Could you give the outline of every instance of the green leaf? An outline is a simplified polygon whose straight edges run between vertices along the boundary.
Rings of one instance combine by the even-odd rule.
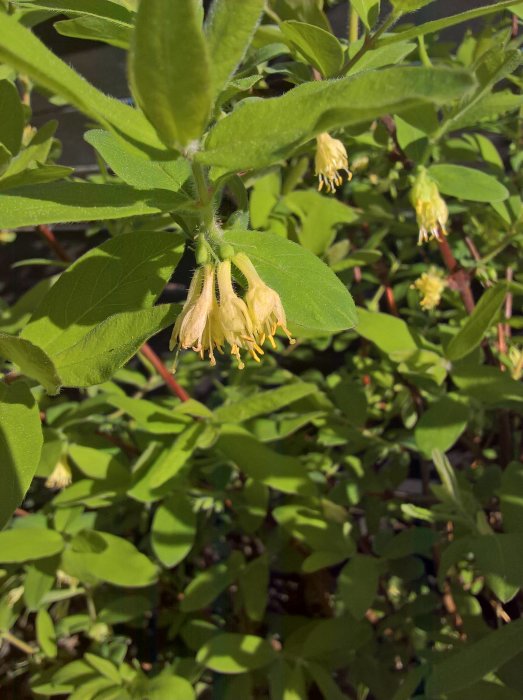
[[[36,634],[38,643],[41,649],[47,658],[55,658],[57,654],[57,650],[56,635],[52,618],[45,608],[41,608],[36,615]]]
[[[295,457],[279,454],[257,440],[247,432],[236,426],[224,426],[217,442],[217,448],[243,472],[253,479],[281,492],[286,493],[305,495],[313,495],[316,490],[314,485],[308,476],[304,464]]]
[[[0,228],[14,228],[64,222],[75,222],[118,219],[136,216],[143,216],[176,209],[186,201],[181,195],[154,190],[149,191],[137,190],[123,184],[98,184],[79,182],[56,182],[52,183],[22,187],[0,195]]]
[[[43,350],[29,341],[18,337],[0,333],[0,355],[17,365],[23,374],[36,380],[44,387],[49,394],[53,395],[57,393],[60,387],[61,382],[53,362]]]
[[[298,245],[275,234],[240,231],[229,231],[224,235],[225,240],[234,246],[235,250],[246,252],[264,282],[277,291],[281,298],[291,330],[299,334],[329,334],[350,328],[358,321],[353,300],[343,284],[330,269],[315,256]]]
[[[185,590],[180,605],[181,612],[193,612],[206,607],[226,589],[230,585],[235,581],[244,563],[244,558],[239,552],[235,551],[231,555],[228,560],[210,567],[204,571],[195,575]]]
[[[507,288],[505,283],[500,283],[485,292],[471,315],[467,319],[464,325],[451,340],[447,348],[446,353],[447,357],[452,361],[458,360],[464,357],[470,353],[480,344],[488,330],[495,320],[498,314],[507,292]]]
[[[366,612],[370,608],[376,597],[380,571],[377,559],[367,555],[356,554],[342,569],[338,578],[338,596],[343,603],[345,608],[355,619],[360,620],[364,618]]]
[[[209,50],[210,60],[212,85],[214,96],[218,95],[230,79],[241,62],[247,50],[264,7],[264,0],[244,0],[240,3],[235,0],[215,0],[212,5],[206,21],[205,30]]]
[[[355,11],[368,30],[372,28],[379,18],[380,10],[380,0],[351,0],[351,6]]]
[[[453,446],[465,429],[469,418],[469,407],[456,397],[444,396],[430,406],[417,423],[414,434],[417,445],[426,458],[430,458],[433,448],[445,452]]]
[[[0,382],[0,463],[2,467],[2,486],[0,498],[0,527],[3,527],[23,500],[38,466],[43,442],[42,431],[38,407],[27,385],[20,380],[9,386]]]
[[[307,62],[314,67],[326,78],[330,77],[339,72],[342,66],[344,53],[341,44],[333,34],[315,25],[294,21],[281,22],[280,28],[284,37],[291,47],[301,53]]]
[[[359,319],[356,329],[357,333],[377,345],[377,347],[394,361],[401,361],[413,355],[419,348],[406,322],[389,314],[368,311],[358,306],[357,310]]]
[[[391,4],[395,10],[401,13],[408,13],[413,12],[426,6],[430,4],[436,0],[391,0]]]
[[[166,161],[152,161],[138,155],[130,150],[110,132],[99,130],[90,130],[84,136],[85,140],[96,149],[112,170],[123,180],[128,184],[137,189],[149,190],[154,189],[165,189],[175,193],[180,189],[189,176],[190,168],[188,161],[184,158]]]
[[[130,76],[134,94],[137,102],[154,126],[165,144],[170,147],[184,146],[190,141],[200,137],[206,125],[211,106],[211,79],[208,53],[201,26],[197,3],[193,0],[148,0],[139,4],[135,27],[133,47],[130,57]]]
[[[148,339],[173,323],[179,312],[179,306],[175,304],[163,304],[152,308],[120,313],[109,317],[97,325],[77,342],[53,356],[63,386],[82,387],[100,384],[112,377],[116,371],[125,365]]]
[[[137,550],[132,543],[109,533],[91,530],[87,530],[76,535],[62,555],[62,566],[63,570],[85,582],[91,582],[104,581],[113,585],[132,588],[148,586],[156,581],[158,573],[157,567],[144,555]]]
[[[221,422],[240,423],[258,416],[270,414],[299,400],[317,392],[316,385],[303,382],[298,382],[264,392],[258,392],[252,396],[235,403],[223,405],[214,411],[214,418]]]
[[[457,165],[443,164],[432,165],[427,171],[436,182],[441,193],[461,199],[479,202],[496,202],[506,200],[509,196],[509,190],[494,177],[478,170]]]
[[[132,12],[117,2],[110,0],[17,0],[17,5],[43,8],[55,11],[55,13],[64,14],[71,16],[77,15],[108,19],[116,23],[122,24],[131,27],[134,20],[134,16]]]
[[[148,121],[140,111],[128,106],[96,89],[50,51],[27,29],[14,18],[2,13],[0,17],[0,33],[3,38],[0,48],[0,59],[20,72],[27,75],[38,84],[55,94],[59,95],[73,106],[105,127],[131,141],[140,148],[151,149],[162,152],[165,150]]]
[[[513,0],[503,0],[500,2],[495,2],[457,14],[428,22],[403,30],[388,35],[379,39],[378,46],[383,46],[389,44],[414,38],[428,34],[438,32],[449,27],[462,23],[493,13],[502,11],[514,4]],[[406,3],[410,0],[404,0]]]
[[[307,668],[316,684],[320,690],[325,700],[347,700],[347,696],[343,693],[341,691],[334,680],[331,673],[322,665],[308,661]]]
[[[511,659],[523,649],[523,620],[517,620],[492,632],[488,632],[483,638],[478,641],[471,643],[443,661],[434,665],[426,685],[426,693],[428,698],[439,698],[444,694],[461,690],[480,680],[493,671]]]
[[[52,556],[61,552],[64,546],[64,542],[62,536],[56,531],[40,528],[19,528],[0,532],[0,563],[19,563],[46,558]]]
[[[6,173],[0,181],[0,191],[4,191],[23,187],[57,181],[65,178],[72,174],[73,169],[67,167],[51,165],[42,165],[37,163],[36,167],[31,168],[9,177]]]
[[[367,71],[338,80],[314,81],[298,86],[280,97],[258,100],[245,101],[227,117],[216,124],[205,143],[205,150],[198,153],[196,157],[200,162],[222,167],[230,171],[264,167],[280,160],[321,132],[370,121],[384,114],[397,113],[424,103],[444,104],[461,97],[473,87],[474,81],[467,72],[445,68],[393,67],[375,71]]]
[[[315,254],[322,255],[333,241],[336,234],[334,228],[336,224],[347,223],[354,223],[358,218],[356,212],[350,207],[336,199],[326,197],[315,190],[303,190],[293,192],[285,197],[284,204],[301,219],[301,226],[297,231],[300,244]]]
[[[0,111],[2,118],[0,125],[0,143],[14,156],[18,153],[20,149],[24,124],[24,118],[22,106],[18,92],[15,86],[7,80],[0,80]]]
[[[84,40],[99,41],[125,50],[129,49],[132,38],[132,27],[117,23],[101,18],[84,16],[79,18],[59,21],[54,23],[54,28],[60,35],[75,38],[79,38]]]
[[[520,462],[511,462],[503,473],[501,480],[501,487],[499,491],[500,505],[502,516],[504,530],[507,532],[523,533],[523,464]]]
[[[166,698],[170,698],[178,700],[196,700],[195,691],[187,680],[183,677],[171,675],[161,675],[152,679],[148,682],[145,694],[148,700],[166,700]]]
[[[158,558],[165,567],[172,568],[182,561],[190,551],[194,543],[196,532],[196,517],[189,499],[185,494],[175,493],[160,505],[155,514],[152,525],[151,534],[151,541],[153,550]]]
[[[504,603],[510,602],[523,586],[523,533],[497,534],[463,537],[453,542],[444,550],[439,567],[438,579],[441,587],[443,581],[450,566],[462,560],[469,560],[471,553],[474,557],[474,568],[480,572],[486,579],[487,584],[498,598]]]
[[[180,259],[182,251],[182,242],[179,235],[166,232],[138,232],[118,236],[89,251],[71,265],[44,297],[21,336],[37,344],[52,356],[62,354],[60,364],[64,364],[63,354],[82,339],[99,324],[118,312],[137,311],[153,305]]]
[[[269,642],[257,636],[229,633],[224,633],[213,637],[201,647],[196,656],[197,662],[208,668],[219,673],[229,674],[242,673],[258,669],[268,665],[276,659],[276,654]]]
[[[239,581],[240,590],[246,614],[251,620],[259,622],[263,620],[268,599],[269,577],[270,576],[268,555],[264,554],[247,564],[240,574]]]
[[[523,410],[523,384],[515,380],[507,373],[500,371],[497,367],[481,366],[473,366],[471,367],[457,367],[452,370],[452,378],[455,384],[468,395],[473,396],[487,406],[509,407],[521,411]]]

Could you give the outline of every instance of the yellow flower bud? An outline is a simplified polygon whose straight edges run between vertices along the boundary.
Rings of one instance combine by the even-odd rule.
[[[46,480],[45,485],[48,488],[56,488],[63,489],[72,483],[72,473],[66,456],[62,455],[58,461],[52,472]]]
[[[179,348],[191,349],[199,353],[202,359],[207,351],[211,364],[215,366],[214,347],[221,349],[224,341],[224,336],[219,319],[215,289],[215,269],[213,265],[208,264],[197,269],[191,282],[186,302],[174,326],[169,348],[171,352],[177,344]]]
[[[317,145],[315,159],[315,173],[319,178],[319,183],[318,190],[321,191],[324,186],[329,193],[334,193],[338,187],[342,184],[342,177],[338,171],[346,171],[349,182],[353,176],[348,167],[348,159],[347,152],[343,144],[340,140],[332,138],[327,132],[323,132],[316,137]]]
[[[411,286],[419,291],[422,295],[420,305],[423,310],[429,310],[433,309],[439,305],[443,291],[447,285],[445,280],[438,274],[435,268],[431,268],[428,273],[423,273]]]
[[[419,235],[418,246],[433,239],[440,241],[442,235],[447,236],[446,226],[448,219],[448,209],[444,200],[441,196],[435,182],[430,177],[425,169],[422,169],[415,181],[410,194],[411,201],[416,213],[417,221],[419,228]]]
[[[278,293],[263,282],[248,256],[244,253],[240,253],[233,258],[234,264],[238,267],[245,277],[248,283],[248,289],[245,298],[253,329],[254,336],[259,345],[263,345],[267,337],[274,348],[275,347],[274,336],[279,327],[287,336],[291,344],[295,342],[287,328],[286,314]]]
[[[217,273],[219,293],[219,317],[225,338],[231,347],[231,354],[236,357],[240,369],[245,368],[239,350],[246,349],[256,362],[260,362],[259,355],[263,355],[263,350],[258,346],[253,335],[253,326],[246,303],[235,293],[232,283],[230,260],[219,263]]]

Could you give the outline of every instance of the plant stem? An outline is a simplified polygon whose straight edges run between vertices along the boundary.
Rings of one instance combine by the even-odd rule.
[[[353,57],[346,62],[340,71],[339,75],[342,76],[349,72],[354,65],[360,60],[365,53],[373,48],[380,36],[394,25],[401,15],[396,12],[391,12],[374,34],[370,36],[367,36],[362,46]]]
[[[196,186],[198,197],[198,205],[200,212],[202,226],[207,239],[215,243],[219,242],[221,237],[219,232],[219,228],[214,217],[213,194],[213,190],[209,185],[207,179],[207,175],[203,167],[198,163],[193,160],[191,163],[194,181]]]
[[[178,383],[157,354],[155,352],[147,342],[142,347],[140,351],[154,367],[163,379],[170,391],[184,402],[189,400],[190,398],[189,394]]]
[[[358,14],[355,9],[353,4],[351,1],[350,5],[349,24],[349,42],[352,43],[358,40],[359,32],[359,18]]]
[[[17,647],[21,651],[25,653],[30,655],[34,654],[37,650],[18,638],[14,635],[7,631],[2,633],[0,638],[6,640],[10,645]]]

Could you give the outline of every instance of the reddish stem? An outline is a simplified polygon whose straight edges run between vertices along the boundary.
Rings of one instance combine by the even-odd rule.
[[[460,268],[458,263],[451,250],[447,240],[443,238],[438,241],[441,254],[444,262],[449,272],[449,280],[459,293],[465,306],[466,311],[470,314],[474,311],[475,305],[474,299],[470,287],[470,280],[466,271]]]
[[[72,258],[65,250],[61,245],[55,236],[52,230],[48,226],[44,225],[40,225],[37,227],[38,231],[47,242],[50,247],[54,252],[59,259],[65,262],[72,262]]]
[[[182,401],[188,401],[190,398],[189,394],[181,387],[167,368],[160,358],[150,346],[147,342],[142,346],[141,351],[146,358],[150,361],[153,366],[164,380],[170,391]]]

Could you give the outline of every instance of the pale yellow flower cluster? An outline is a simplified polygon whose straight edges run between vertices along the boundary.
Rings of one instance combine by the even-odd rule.
[[[222,353],[224,346],[228,344],[230,353],[236,360],[240,369],[244,368],[242,350],[258,362],[264,353],[262,347],[267,339],[275,347],[274,336],[278,328],[282,329],[291,343],[295,342],[287,328],[286,315],[279,295],[264,283],[247,255],[240,253],[232,258],[234,265],[241,271],[248,283],[248,289],[243,300],[233,288],[231,261],[225,260],[215,265],[209,263],[197,269],[192,280],[186,302],[175,324],[170,343],[171,351],[177,346],[181,349],[192,349],[203,358],[207,354],[212,365],[216,365],[215,349]]]
[[[423,310],[431,310],[437,307],[440,303],[442,294],[447,284],[445,280],[438,274],[433,267],[429,271],[424,273],[412,284],[412,288],[416,289],[421,293],[422,297],[420,301],[420,305]]]
[[[45,483],[46,488],[54,488],[63,489],[70,485],[72,481],[72,472],[66,456],[62,455],[58,461],[52,472],[48,477]]]
[[[418,246],[430,240],[442,241],[442,236],[448,236],[446,226],[448,219],[448,209],[446,204],[439,192],[437,185],[430,177],[425,169],[422,169],[415,181],[410,194],[412,204],[416,212],[417,221],[419,228],[419,235]]]
[[[343,144],[340,140],[332,138],[327,132],[319,134],[316,138],[317,146],[315,160],[315,173],[319,178],[319,183],[318,190],[321,191],[325,185],[327,192],[334,193],[343,181],[339,171],[345,171],[350,182],[352,175],[348,167],[348,159],[347,152]]]

